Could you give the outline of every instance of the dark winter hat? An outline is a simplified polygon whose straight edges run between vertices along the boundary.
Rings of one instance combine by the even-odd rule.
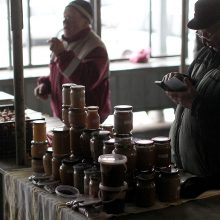
[[[93,10],[91,4],[89,2],[82,0],[75,0],[71,2],[65,7],[67,7],[71,6],[76,8],[80,13],[86,17],[89,21],[91,23],[93,19]]]
[[[216,22],[220,20],[220,0],[198,0],[195,4],[195,9],[194,18],[188,22],[188,28],[196,30],[208,28],[209,27],[216,23]]]

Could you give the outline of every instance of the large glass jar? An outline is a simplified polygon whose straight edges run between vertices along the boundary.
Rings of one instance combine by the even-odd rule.
[[[61,182],[64,185],[69,185],[73,186],[74,184],[73,179],[74,181],[73,176],[74,171],[73,166],[75,165],[80,162],[78,161],[80,160],[71,160],[66,158],[62,160],[62,163],[59,169],[60,176]]]
[[[87,109],[86,125],[86,128],[89,129],[99,129],[100,125],[100,117],[98,111],[99,107],[97,106],[88,106]]]
[[[142,171],[146,170],[150,170],[155,167],[155,158],[156,154],[154,142],[152,140],[148,140],[147,139],[143,140],[139,140],[135,141],[136,154],[137,154],[136,166],[137,170]]]
[[[101,130],[93,133],[93,137],[90,140],[90,145],[91,153],[94,163],[98,164],[98,157],[103,154],[103,150],[104,142],[105,141],[110,139],[110,132],[108,131],[103,131]]]
[[[68,106],[72,105],[71,104],[70,95],[70,87],[75,85],[77,84],[71,83],[66,83],[62,85],[62,104]]]
[[[151,206],[155,203],[156,199],[156,191],[154,179],[154,172],[150,171],[147,171],[140,174],[136,177],[135,198],[135,204],[138,206],[143,207],[147,207]]]
[[[52,174],[52,157],[53,157],[52,155],[53,151],[52,147],[49,147],[46,152],[44,156],[43,157],[43,165],[45,174],[49,176]]]
[[[157,137],[152,138],[153,142],[154,141],[156,152],[156,165],[154,165],[158,168],[161,168],[170,166],[171,162],[171,153],[170,138],[161,136]]]
[[[133,115],[132,111],[133,107],[129,105],[118,105],[114,107],[114,132],[117,134],[130,134],[133,128]]]
[[[38,142],[45,142],[47,140],[46,135],[46,121],[42,120],[36,120],[32,122],[33,139],[33,141]]]
[[[69,122],[71,126],[71,127],[78,128],[85,128],[86,124],[86,112],[85,108],[74,108],[70,107],[69,110]]]
[[[84,109],[85,105],[85,86],[81,85],[73,85],[72,87],[71,85],[70,97],[71,103],[71,107],[74,108],[79,108]]]
[[[158,187],[159,200],[163,202],[176,202],[180,197],[180,177],[178,169],[175,168],[171,166],[171,167],[161,169],[158,178]]]
[[[63,157],[67,155],[70,155],[70,135],[69,128],[65,127],[58,127],[53,129],[52,143],[53,149],[53,156]]]

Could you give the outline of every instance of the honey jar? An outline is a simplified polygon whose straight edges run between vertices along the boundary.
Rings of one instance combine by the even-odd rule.
[[[85,108],[74,108],[70,107],[69,110],[68,116],[69,118],[69,122],[71,126],[71,127],[78,128],[85,128],[86,124],[86,112]]]
[[[71,107],[74,108],[79,108],[84,109],[85,105],[85,86],[81,85],[74,85],[69,89],[71,89],[70,93]]]
[[[47,141],[41,142],[36,142],[32,140],[31,143],[31,156],[34,158],[38,158],[42,159],[48,147],[48,143]]]
[[[86,128],[89,129],[98,129],[100,126],[100,117],[98,111],[99,107],[97,106],[88,106],[87,109],[86,125]]]
[[[45,155],[43,157],[43,165],[45,174],[49,176],[52,174],[52,155],[53,151],[52,147],[49,147],[46,151]]]
[[[77,85],[73,83],[66,83],[62,85],[62,104],[66,106],[70,106],[71,105],[70,94],[71,88],[70,90],[71,86]]]
[[[44,173],[43,161],[42,158],[32,158],[31,162],[31,166],[34,173]]]
[[[37,121],[33,121],[32,124],[33,137],[33,141],[38,142],[45,142],[47,140],[46,135],[46,121],[42,120],[35,120]]]

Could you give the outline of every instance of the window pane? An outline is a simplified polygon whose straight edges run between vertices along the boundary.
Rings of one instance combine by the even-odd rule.
[[[140,0],[136,1],[132,0],[102,0],[101,11],[102,31],[101,33],[102,39],[105,43],[110,57],[110,59],[115,59],[126,58],[130,53],[138,51],[144,49],[149,48],[149,40],[148,36],[149,26],[149,0]]]
[[[151,46],[152,56],[165,56],[180,55],[181,49],[181,14],[182,0],[152,0],[152,21]]]
[[[1,10],[0,17],[0,33],[1,31],[0,40],[1,55],[0,64],[0,68],[5,68],[9,66],[9,45],[8,38],[9,40],[8,31],[8,22],[7,7],[6,0],[0,0],[0,6]]]

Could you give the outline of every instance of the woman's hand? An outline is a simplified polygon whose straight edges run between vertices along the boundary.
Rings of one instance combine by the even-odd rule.
[[[62,41],[57,38],[51,38],[48,42],[50,46],[50,50],[56,55],[54,56],[57,56],[65,50],[64,46],[62,42]]]
[[[42,83],[38,85],[34,90],[34,95],[39,98],[46,100],[48,97],[48,96],[45,84]]]

